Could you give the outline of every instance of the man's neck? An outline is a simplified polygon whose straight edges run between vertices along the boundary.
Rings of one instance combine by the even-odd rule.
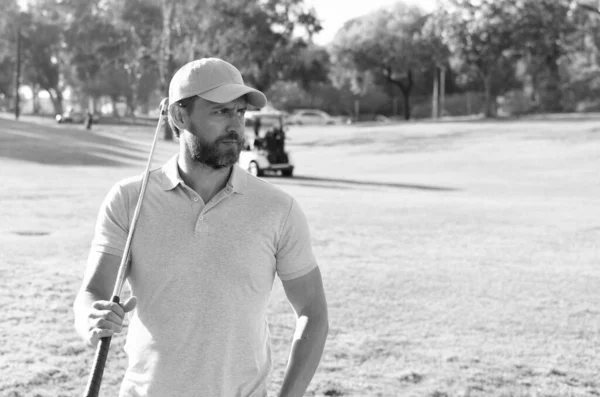
[[[188,156],[179,155],[178,163],[179,173],[185,184],[199,194],[205,203],[208,203],[212,197],[225,187],[232,171],[232,166],[222,168],[217,170],[207,165],[199,163],[193,160]]]

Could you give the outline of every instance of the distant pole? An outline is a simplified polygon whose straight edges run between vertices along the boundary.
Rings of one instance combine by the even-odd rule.
[[[20,115],[20,105],[19,90],[20,82],[21,60],[21,31],[20,33],[21,27],[19,22],[17,29],[17,44],[16,61],[15,84],[15,119],[18,120]]]
[[[434,74],[433,90],[432,103],[432,118],[436,120],[439,116],[438,108],[439,104],[439,78],[438,69],[436,66]]]
[[[445,79],[446,69],[443,65],[441,68],[440,75],[440,99],[439,116],[443,117],[444,115],[445,101]]]

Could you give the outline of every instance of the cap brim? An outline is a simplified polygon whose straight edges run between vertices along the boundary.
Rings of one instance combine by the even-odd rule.
[[[217,103],[226,103],[232,101],[245,95],[247,98],[249,104],[255,107],[260,108],[264,107],[267,102],[266,96],[261,92],[253,88],[240,84],[231,83],[233,84],[225,84],[200,94],[198,96],[209,101]]]

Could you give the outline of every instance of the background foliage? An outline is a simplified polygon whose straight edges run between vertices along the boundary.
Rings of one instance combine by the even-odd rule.
[[[28,86],[34,94],[45,92],[52,102],[53,112],[60,113],[66,106],[99,109],[101,104],[111,103],[113,116],[146,115],[166,93],[170,77],[177,68],[190,60],[208,56],[222,57],[239,67],[247,83],[267,92],[273,106],[287,110],[305,107],[317,107],[333,113],[369,119],[378,114],[408,118],[431,116],[431,97],[443,68],[446,99],[442,114],[455,115],[480,112],[486,115],[596,110],[600,78],[600,15],[597,1],[553,0],[449,0],[442,2],[436,11],[428,13],[418,7],[399,3],[346,22],[327,46],[316,45],[311,38],[322,29],[318,14],[299,0],[31,0],[24,9],[15,0],[1,0],[0,29],[0,106],[10,111],[14,96],[17,38],[20,32],[22,65],[21,84]],[[483,100],[482,107],[466,103],[476,97]],[[43,112],[34,99],[33,113]]]

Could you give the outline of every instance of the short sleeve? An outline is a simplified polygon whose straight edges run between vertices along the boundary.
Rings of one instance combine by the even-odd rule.
[[[93,238],[91,249],[93,251],[122,256],[126,242],[129,228],[128,203],[121,185],[117,184],[108,193],[100,208],[96,223],[94,239]]]
[[[276,267],[278,276],[282,280],[289,280],[300,277],[308,273],[316,267],[317,263],[312,249],[310,232],[307,220],[299,205],[292,199],[291,206],[286,220],[283,226],[278,243],[276,257]]]

